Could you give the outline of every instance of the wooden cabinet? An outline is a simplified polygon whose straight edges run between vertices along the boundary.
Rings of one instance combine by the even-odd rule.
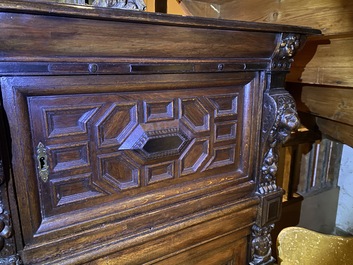
[[[130,11],[52,4],[29,4],[6,1],[0,4],[1,55],[0,66],[3,114],[1,133],[2,157],[12,156],[11,162],[4,159],[5,172],[1,186],[2,214],[2,261],[11,263],[22,260],[24,264],[206,264],[267,264],[271,262],[269,231],[279,216],[282,191],[275,183],[278,146],[298,124],[293,100],[283,88],[283,82],[294,53],[304,41],[306,35],[320,33],[312,29],[152,14]]]

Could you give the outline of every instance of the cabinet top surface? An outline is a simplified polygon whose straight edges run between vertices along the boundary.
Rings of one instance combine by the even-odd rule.
[[[306,34],[308,35],[321,34],[320,30],[310,28],[285,25],[281,25],[266,23],[247,22],[241,21],[206,18],[162,14],[129,10],[124,10],[108,8],[102,8],[90,6],[63,4],[14,1],[3,0],[0,4],[0,12],[7,12],[49,15],[71,17],[77,17],[91,19],[102,20],[119,21],[139,23],[156,24],[179,26],[202,28],[234,30],[272,32],[286,32]]]

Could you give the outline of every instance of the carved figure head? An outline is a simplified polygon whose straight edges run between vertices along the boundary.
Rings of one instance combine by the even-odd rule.
[[[300,45],[300,39],[299,35],[289,35],[283,39],[280,45],[280,50],[279,52],[280,56],[282,59],[289,58],[293,57],[295,53],[298,49]]]
[[[291,104],[285,104],[283,112],[281,116],[280,115],[279,134],[279,138],[281,142],[284,142],[289,138],[291,131],[295,130],[299,125],[300,124],[298,116],[294,106]]]
[[[300,124],[295,105],[293,98],[289,95],[282,95],[276,99],[277,104],[278,108],[277,115],[277,140],[282,143],[286,141],[289,138],[291,131],[295,130],[299,125]]]

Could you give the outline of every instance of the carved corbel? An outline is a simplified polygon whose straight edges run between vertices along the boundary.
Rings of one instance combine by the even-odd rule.
[[[278,46],[272,57],[272,61],[271,70],[274,71],[288,71],[293,61],[293,58],[296,53],[301,47],[301,46],[305,41],[304,37],[299,34],[294,34],[284,33],[281,37],[281,41],[280,41]]]
[[[283,191],[276,183],[276,176],[278,163],[279,147],[290,137],[290,133],[299,126],[299,121],[294,100],[288,92],[282,88],[273,88],[264,93],[264,102],[262,132],[262,163],[260,171],[259,180],[257,187],[257,193],[260,199],[259,210],[256,222],[252,229],[251,261],[249,265],[262,265],[273,264],[275,260],[271,255],[271,246],[272,244],[270,234],[275,222],[278,221],[281,215],[281,208]]]
[[[265,194],[276,191],[280,189],[276,184],[276,175],[277,171],[279,147],[283,143],[290,137],[291,132],[297,128],[300,124],[294,100],[290,94],[285,89],[280,88],[269,91],[269,93],[265,93],[264,102],[264,119],[262,132],[263,154],[263,161],[261,171],[260,182],[258,186],[258,192],[261,194]]]

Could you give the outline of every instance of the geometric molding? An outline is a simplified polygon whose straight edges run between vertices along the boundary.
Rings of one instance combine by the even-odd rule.
[[[165,180],[174,178],[175,175],[174,170],[175,169],[174,165],[174,161],[169,161],[163,163],[155,164],[146,166],[145,171],[145,177],[146,185],[152,184],[158,182]]]
[[[53,179],[50,180],[51,187],[51,191],[53,202],[54,207],[66,205],[72,203],[76,203],[81,201],[85,201],[96,197],[103,196],[104,194],[94,189],[91,183],[91,178],[92,176],[90,172],[86,174],[78,175],[66,177],[65,178]]]
[[[203,105],[198,98],[189,98],[187,99],[180,99],[179,103],[181,112],[180,115],[180,119],[192,132],[196,133],[201,132],[205,132],[210,130],[210,115],[206,108]]]
[[[164,158],[170,156],[176,155],[180,155],[186,146],[189,141],[189,139],[182,131],[177,128],[170,128],[151,131],[143,124],[139,124],[133,131],[124,141],[119,148],[119,150],[134,150],[135,153],[141,155],[144,160],[154,159],[159,158]]]
[[[213,153],[212,157],[202,171],[208,170],[234,164],[235,160],[235,145],[231,145],[227,146],[215,147],[213,149]]]
[[[87,123],[89,120],[95,113],[99,108],[96,106],[83,106],[77,107],[67,106],[64,108],[47,108],[43,107],[42,111],[43,111],[44,122],[46,130],[47,137],[50,138],[72,135],[85,134],[87,133]]]
[[[105,112],[96,124],[96,132],[98,144],[99,147],[107,147],[116,146],[122,143],[132,130],[137,126],[138,120],[138,109],[136,103],[117,104],[115,103]]]
[[[228,95],[221,95],[217,96],[209,97],[208,98],[215,107],[215,113],[214,111],[215,118],[219,118],[224,117],[235,115],[238,113],[238,94],[232,94]]]
[[[68,170],[76,168],[86,167],[90,165],[89,155],[89,147],[87,142],[80,142],[68,144],[47,146],[48,151],[51,161],[50,166],[53,172]]]
[[[210,144],[208,139],[194,139],[189,145],[187,149],[184,151],[183,155],[179,158],[180,162],[180,175],[183,176],[191,174],[197,172],[197,171],[201,165],[205,160],[209,154]]]
[[[99,165],[98,176],[98,183],[96,183],[99,187],[99,181],[103,181],[116,190],[117,189],[121,191],[133,188],[140,187],[140,178],[139,165],[122,153],[120,152],[97,156]]]
[[[232,121],[228,122],[223,122],[215,123],[214,126],[214,142],[219,142],[228,140],[232,140],[236,139],[236,131],[237,125],[236,121]]]
[[[143,104],[143,108],[144,122],[146,123],[158,121],[163,121],[172,120],[175,118],[174,107],[174,101],[169,100],[167,101],[144,101]]]

